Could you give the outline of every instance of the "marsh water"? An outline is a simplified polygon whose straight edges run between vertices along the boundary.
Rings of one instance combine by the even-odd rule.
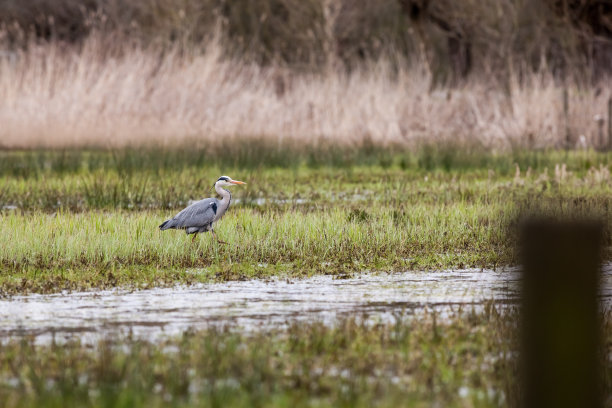
[[[370,322],[389,321],[400,315],[410,318],[423,313],[437,313],[442,319],[447,314],[460,308],[481,308],[485,301],[494,300],[503,305],[515,304],[518,296],[520,274],[517,269],[509,268],[495,271],[476,269],[433,272],[363,273],[342,280],[332,276],[319,276],[303,279],[282,279],[242,281],[130,291],[121,289],[102,291],[19,296],[0,300],[0,338],[33,337],[37,343],[78,338],[86,343],[104,337],[123,334],[154,340],[193,329],[200,329],[216,325],[236,327],[245,330],[287,325],[297,321],[320,321],[330,324],[345,315],[356,315]],[[603,268],[602,299],[607,306],[612,302],[612,264]]]

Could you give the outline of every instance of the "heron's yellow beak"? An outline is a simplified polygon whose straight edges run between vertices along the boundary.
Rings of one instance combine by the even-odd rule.
[[[242,185],[246,184],[245,182],[234,180],[230,181],[234,184]]]

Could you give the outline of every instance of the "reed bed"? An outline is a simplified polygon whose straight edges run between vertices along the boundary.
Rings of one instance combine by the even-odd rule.
[[[468,80],[454,88],[433,86],[431,75],[418,62],[395,66],[384,61],[371,62],[351,71],[329,68],[317,73],[300,73],[272,66],[265,67],[224,57],[220,46],[211,41],[203,53],[161,51],[128,45],[118,46],[121,52],[108,52],[109,42],[90,35],[78,49],[51,42],[15,51],[11,58],[0,58],[0,146],[6,149],[153,146],[172,148],[214,147],[254,140],[310,146],[329,143],[350,147],[366,143],[384,146],[400,145],[415,148],[422,144],[475,146],[491,151],[548,147],[603,147],[602,124],[595,120],[597,114],[605,121],[611,86],[607,78],[595,85],[561,85],[545,72],[501,80],[485,76]],[[564,110],[563,95],[567,88],[569,108]]]

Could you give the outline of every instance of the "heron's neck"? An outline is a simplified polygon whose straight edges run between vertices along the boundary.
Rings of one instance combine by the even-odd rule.
[[[221,201],[222,205],[228,205],[231,200],[231,192],[223,188],[219,185],[215,184],[215,189],[218,194],[222,197]]]

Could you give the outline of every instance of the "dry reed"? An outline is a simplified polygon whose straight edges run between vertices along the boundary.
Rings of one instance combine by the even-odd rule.
[[[472,77],[461,85],[450,88],[433,87],[431,74],[418,63],[402,68],[380,61],[349,72],[329,66],[314,74],[300,74],[280,68],[259,66],[226,58],[217,42],[210,43],[204,53],[190,55],[182,51],[158,52],[138,46],[113,45],[122,52],[108,52],[109,40],[94,36],[89,37],[80,48],[63,46],[55,41],[0,55],[0,148],[122,147],[126,146],[159,145],[166,147],[216,143],[223,138],[264,138],[274,141],[316,145],[322,141],[343,145],[366,143],[413,146],[421,143],[478,145],[490,150],[505,150],[516,148],[560,147],[564,145],[566,120],[563,113],[563,87],[546,74],[534,74],[527,78],[498,81],[491,77]],[[600,143],[596,115],[605,115],[611,84],[608,78],[596,86],[579,87],[570,85],[568,122],[572,147],[578,144],[597,147]]]

